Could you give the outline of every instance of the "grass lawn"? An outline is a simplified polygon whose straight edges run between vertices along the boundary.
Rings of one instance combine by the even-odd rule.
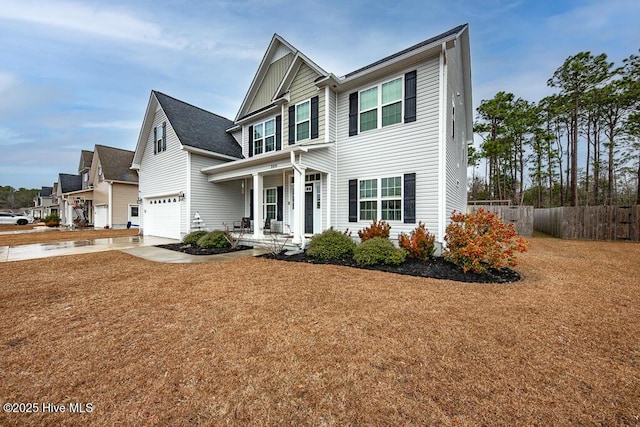
[[[640,244],[572,241],[534,237],[518,268],[525,280],[507,285],[480,285],[419,278],[327,265],[314,265],[250,258],[207,264],[158,264],[115,251],[1,264],[0,299],[0,401],[4,402],[91,403],[94,411],[83,414],[29,414],[0,413],[0,425],[335,425],[637,425],[640,421]]]

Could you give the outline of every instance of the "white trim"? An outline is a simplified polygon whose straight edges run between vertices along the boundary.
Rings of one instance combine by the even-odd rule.
[[[192,162],[191,153],[187,151],[187,180],[186,187],[187,193],[184,198],[184,202],[186,202],[186,229],[187,235],[190,231],[191,217],[191,191],[192,187],[191,183],[192,177],[191,178],[192,170],[191,166]],[[181,216],[182,210],[180,206],[180,214]],[[182,221],[182,218],[179,219]],[[182,233],[182,226],[181,231]]]
[[[446,85],[447,79],[447,71],[445,53],[446,55],[446,42],[442,42],[439,64],[439,97],[438,144],[439,148],[438,153],[439,155],[438,168],[438,233],[437,240],[444,243],[444,238],[446,226],[446,142],[447,138],[446,131],[446,112],[448,101],[446,98],[447,89]]]
[[[325,143],[329,143],[330,141],[330,133],[329,135],[330,123],[329,103],[330,95],[330,90],[328,86],[326,86],[325,89],[325,98],[324,107],[325,117],[324,134],[325,138],[324,139]],[[319,104],[318,107],[319,109]]]
[[[357,119],[358,133],[366,132],[403,123],[404,123],[405,86],[405,74],[401,74],[392,78],[381,81],[364,89],[358,90],[358,114]],[[400,100],[383,104],[382,99],[382,86],[397,80],[401,80],[401,93]],[[383,107],[397,103],[400,102],[401,116],[399,122],[383,126],[382,122],[383,118],[383,114],[382,113]],[[370,108],[365,111],[361,111],[361,93],[375,88],[377,89],[377,103],[375,107]],[[360,125],[361,121],[360,118],[361,114],[372,111],[372,110],[376,109],[376,115],[377,123],[375,128],[365,130],[361,130]]]
[[[112,184],[108,182],[108,213],[107,224],[111,229],[113,226],[113,191]]]
[[[329,229],[332,224],[331,219],[332,221],[331,212],[332,207],[331,204],[331,198],[332,194],[331,189],[332,182],[331,181],[332,173],[326,173],[326,187],[327,189],[325,209],[326,213],[326,224],[325,229]]]
[[[253,238],[264,238],[263,230],[264,224],[263,212],[261,201],[261,194],[263,190],[263,184],[264,180],[262,175],[258,173],[253,173],[253,195],[254,225],[254,229]]]
[[[142,195],[141,198],[146,199],[150,199],[164,197],[170,196],[177,195],[181,192],[179,191],[173,191],[169,192],[159,193],[144,195]]]
[[[294,131],[295,137],[294,139],[295,143],[306,141],[311,139],[311,123],[312,119],[311,104],[311,97],[305,100],[295,104],[294,111]],[[308,119],[300,121],[298,121],[297,108],[301,105],[306,103],[310,104],[309,105],[308,114]],[[308,130],[309,136],[303,139],[298,139],[298,134],[297,130],[298,124],[303,124],[301,123],[308,122],[309,126]]]

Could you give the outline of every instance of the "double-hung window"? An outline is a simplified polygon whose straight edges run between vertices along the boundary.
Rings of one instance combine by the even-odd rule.
[[[361,132],[391,125],[401,122],[402,118],[403,92],[403,78],[401,77],[359,92],[359,127]]]
[[[372,221],[377,220],[378,200],[377,184],[377,179],[371,179],[367,180],[361,180],[359,183],[359,196],[360,216],[360,220],[367,220]]]
[[[373,221],[379,219],[387,221],[400,221],[402,218],[402,176],[359,180],[359,220]]]
[[[277,188],[269,188],[264,190],[264,208],[265,220],[268,221],[275,220],[277,212]]]
[[[253,127],[253,144],[254,155],[270,152],[275,150],[275,119],[272,119],[265,122],[258,124]]]
[[[402,205],[402,179],[399,177],[383,178],[381,180],[381,219],[387,221],[401,221]]]
[[[310,138],[310,124],[311,120],[310,101],[308,100],[295,106],[295,121],[296,141],[300,141],[305,140]]]

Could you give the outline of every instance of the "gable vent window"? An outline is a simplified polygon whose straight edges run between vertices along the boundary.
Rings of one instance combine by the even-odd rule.
[[[154,127],[154,154],[157,154],[161,152],[166,151],[166,122],[163,122],[161,125]]]

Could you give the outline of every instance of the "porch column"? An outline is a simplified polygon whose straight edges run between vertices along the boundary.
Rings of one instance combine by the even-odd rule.
[[[305,195],[304,191],[305,179],[305,168],[298,167],[294,168],[294,213],[295,218],[292,243],[298,244],[304,249],[305,241],[304,233],[305,227],[305,220],[304,216],[305,208]]]
[[[257,173],[253,173],[253,195],[254,217],[254,228],[253,237],[257,239],[264,238],[263,227],[264,227],[263,208],[261,200],[262,200],[263,186],[263,176]]]

